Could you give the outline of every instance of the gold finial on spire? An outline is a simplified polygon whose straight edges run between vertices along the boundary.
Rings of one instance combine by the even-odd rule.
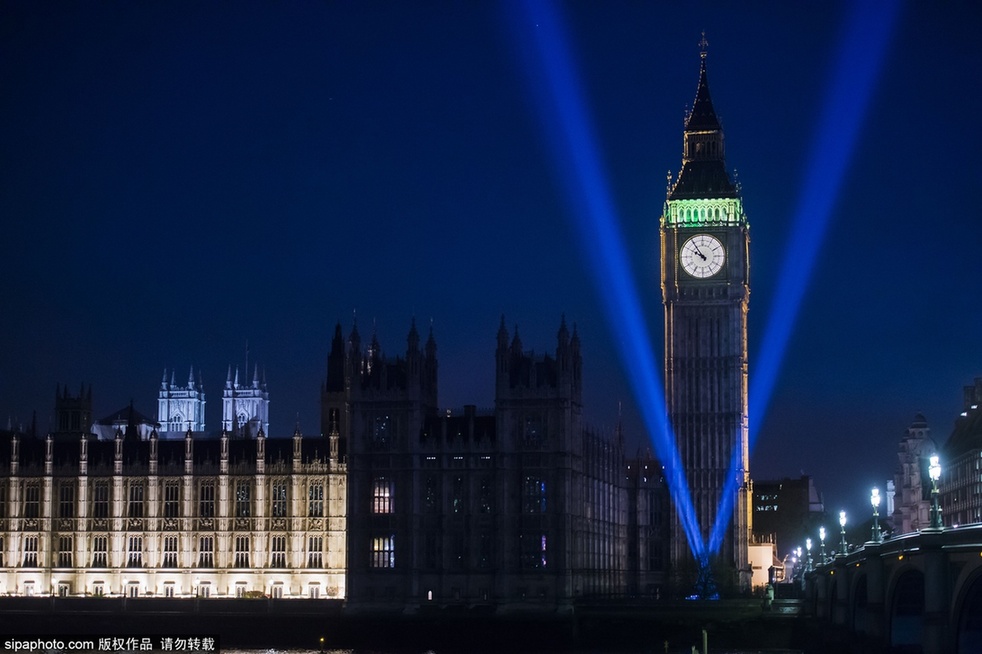
[[[707,48],[709,44],[706,38],[705,30],[703,30],[701,34],[701,39],[698,45],[701,47],[700,56],[704,61],[707,56]]]

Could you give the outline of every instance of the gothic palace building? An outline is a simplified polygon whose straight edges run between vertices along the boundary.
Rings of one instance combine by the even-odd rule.
[[[267,438],[269,395],[257,369],[251,384],[241,384],[231,369],[224,388],[222,430],[214,435],[204,431],[204,392],[191,373],[186,386],[163,376],[155,421],[128,407],[93,422],[91,388],[74,395],[60,387],[56,394],[56,431],[41,436],[36,429],[0,431],[0,595],[328,598],[347,599],[349,606],[411,607],[426,604],[562,606],[579,596],[658,592],[663,582],[668,546],[653,525],[667,524],[667,496],[654,460],[624,462],[622,434],[605,434],[582,425],[580,340],[561,323],[554,353],[539,355],[524,349],[516,328],[511,335],[502,322],[497,335],[495,409],[451,412],[438,408],[436,343],[431,333],[424,345],[413,324],[404,356],[385,357],[375,336],[364,350],[356,327],[344,338],[339,324],[332,341],[322,393],[322,434]]]

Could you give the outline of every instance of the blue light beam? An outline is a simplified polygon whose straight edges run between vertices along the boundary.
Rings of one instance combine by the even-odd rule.
[[[604,306],[609,328],[615,333],[623,366],[631,379],[634,393],[660,462],[664,465],[672,500],[694,556],[701,561],[705,550],[679,455],[668,419],[663,390],[637,290],[627,265],[627,257],[617,218],[600,163],[577,76],[572,67],[561,18],[549,2],[533,1],[512,3],[512,26],[541,123],[548,137],[553,162],[569,208],[574,217],[582,247],[591,265],[594,283]]]
[[[754,368],[749,391],[749,445],[751,452],[779,374],[783,358],[845,175],[885,57],[901,3],[877,0],[862,0],[850,4],[852,12],[843,27],[834,74],[826,97],[820,124],[811,147],[811,154],[795,215],[794,227],[790,237],[774,301],[769,314],[759,361]],[[714,553],[721,545],[730,518],[737,485],[742,481],[738,473],[739,451],[730,464],[727,484],[710,538],[709,550]]]

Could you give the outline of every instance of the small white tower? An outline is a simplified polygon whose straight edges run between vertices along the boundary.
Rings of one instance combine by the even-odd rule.
[[[239,384],[239,370],[235,368],[234,377],[230,366],[223,394],[223,429],[229,432],[231,438],[256,438],[261,428],[265,435],[269,433],[268,409],[269,405],[269,395],[266,389],[265,372],[261,376],[257,365],[255,369],[251,385]]]
[[[205,431],[205,396],[200,379],[196,381],[192,366],[186,386],[178,386],[175,382],[175,376],[172,370],[169,382],[165,368],[158,398],[158,418],[161,432],[178,432],[182,433],[190,429],[196,432]]]

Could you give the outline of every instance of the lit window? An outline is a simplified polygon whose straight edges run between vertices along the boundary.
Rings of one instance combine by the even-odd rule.
[[[249,568],[249,559],[250,545],[248,536],[237,536],[235,539],[235,550],[234,567],[239,568]]]
[[[59,539],[58,566],[65,568],[73,566],[73,538],[70,536],[61,536]]]
[[[251,482],[245,481],[240,481],[236,483],[235,498],[235,517],[249,517],[251,513],[250,499],[251,493]]]
[[[108,483],[97,483],[94,488],[93,509],[93,518],[109,518],[109,488]]]
[[[38,537],[34,536],[29,536],[24,538],[24,552],[23,567],[37,567],[38,561]]]
[[[65,483],[61,484],[59,492],[59,517],[64,518],[73,518],[75,510],[74,502],[75,492],[74,486],[70,483]]]
[[[143,567],[142,555],[143,553],[143,541],[142,537],[132,536],[128,540],[128,548],[127,567],[134,567],[138,568]]]
[[[92,567],[108,567],[108,537],[104,536],[98,536],[93,539],[93,552]]]
[[[392,480],[386,477],[377,477],[373,479],[373,513],[380,514],[386,514],[393,513],[393,485]]]
[[[272,550],[271,554],[270,567],[275,568],[286,568],[286,536],[274,536],[272,539]]]
[[[323,517],[324,486],[320,484],[314,484],[309,487],[308,494],[308,517]]]
[[[394,534],[386,536],[373,538],[372,543],[372,553],[371,568],[395,568]]]
[[[142,518],[144,514],[144,487],[142,481],[138,482],[135,481],[130,483],[129,492],[129,500],[127,516],[131,518]]]
[[[164,517],[177,517],[180,515],[179,502],[179,486],[175,483],[167,483],[164,488]]]
[[[214,538],[210,536],[201,537],[199,541],[199,560],[198,567],[207,568],[214,567]]]
[[[215,487],[213,482],[206,482],[199,485],[199,510],[198,515],[202,518],[210,518],[215,516]]]
[[[308,542],[308,557],[307,568],[323,568],[323,537],[309,537]]]
[[[164,550],[163,554],[162,567],[167,568],[174,568],[178,567],[178,557],[177,553],[178,547],[178,538],[175,536],[164,537]]]
[[[25,486],[24,505],[24,518],[38,518],[40,514],[40,489],[38,485],[32,483]]]
[[[271,517],[285,517],[287,514],[287,490],[285,482],[275,482],[271,489]]]

